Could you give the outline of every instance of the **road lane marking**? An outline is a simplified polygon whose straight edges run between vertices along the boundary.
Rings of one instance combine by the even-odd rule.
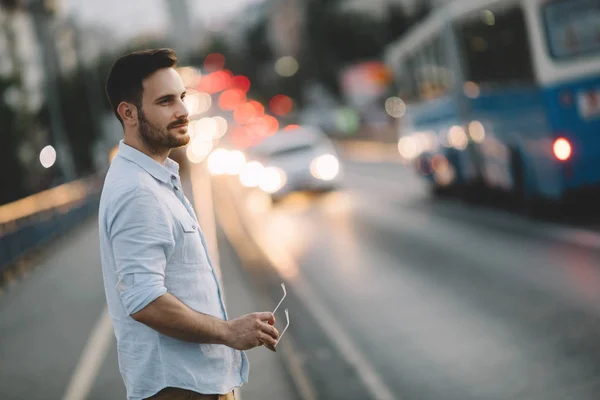
[[[82,400],[86,399],[90,391],[114,337],[111,320],[107,308],[105,307],[100,318],[97,321],[87,342],[81,357],[75,369],[65,394],[61,400]]]
[[[368,359],[362,353],[330,311],[319,301],[314,293],[301,277],[297,274],[287,281],[293,288],[298,297],[302,301],[321,327],[328,338],[347,363],[355,369],[359,378],[372,397],[376,400],[392,400],[396,399],[392,392],[377,373],[375,368]],[[278,266],[275,270],[283,280],[287,280],[282,271],[297,271],[298,267],[292,256],[281,247],[271,246],[264,240],[264,236],[259,234],[254,227],[258,226],[249,219],[249,213],[240,217],[246,222],[250,221],[248,228],[253,240],[273,265]],[[229,186],[226,190],[231,194],[231,190]],[[240,213],[239,209],[235,211]]]
[[[374,367],[362,353],[357,346],[350,338],[334,317],[317,298],[315,294],[301,277],[298,275],[288,282],[293,287],[296,294],[305,305],[316,320],[320,324],[329,340],[336,346],[338,351],[343,357],[348,364],[354,367],[361,381],[368,390],[375,400],[393,400],[395,397],[379,376]],[[259,244],[271,262],[276,262],[281,263],[286,261],[280,256],[272,259],[272,253]],[[294,263],[293,259],[289,258],[286,263]],[[292,267],[288,269],[297,269],[297,267]],[[279,251],[279,255],[283,254]]]

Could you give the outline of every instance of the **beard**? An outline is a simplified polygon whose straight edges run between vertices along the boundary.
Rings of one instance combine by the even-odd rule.
[[[173,122],[165,128],[160,128],[148,120],[142,109],[139,118],[139,129],[140,137],[142,141],[151,153],[159,155],[169,151],[169,150],[187,145],[190,140],[190,136],[176,133],[170,130],[173,127],[184,124],[188,122],[187,118],[183,118]]]

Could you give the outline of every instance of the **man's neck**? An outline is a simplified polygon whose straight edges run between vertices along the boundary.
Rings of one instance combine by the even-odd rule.
[[[168,157],[170,153],[170,149],[163,153],[157,154],[152,151],[140,140],[136,138],[133,138],[129,135],[125,135],[124,142],[127,145],[143,153],[154,160],[164,166]]]

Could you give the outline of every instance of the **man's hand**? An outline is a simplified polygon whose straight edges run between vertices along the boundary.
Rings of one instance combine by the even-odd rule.
[[[261,312],[249,314],[233,320],[227,321],[227,331],[225,343],[228,346],[238,350],[248,350],[264,344],[274,347],[280,334],[274,326],[275,320],[274,315],[270,312]]]

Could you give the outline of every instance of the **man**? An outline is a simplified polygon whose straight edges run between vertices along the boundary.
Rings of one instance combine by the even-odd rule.
[[[222,298],[221,288],[208,255],[205,241],[192,207],[182,192],[177,163],[168,158],[171,149],[186,145],[191,140],[187,133],[188,115],[184,102],[186,89],[174,67],[177,61],[175,53],[169,49],[157,49],[132,53],[121,58],[114,64],[107,81],[106,90],[111,105],[124,130],[124,138],[107,174],[100,203],[99,222],[103,275],[108,306],[115,330],[120,371],[127,390],[127,399],[234,399],[233,389],[248,381],[248,361],[243,351],[264,344],[273,348],[279,335],[274,326],[274,316],[268,312],[252,314],[228,321]]]

